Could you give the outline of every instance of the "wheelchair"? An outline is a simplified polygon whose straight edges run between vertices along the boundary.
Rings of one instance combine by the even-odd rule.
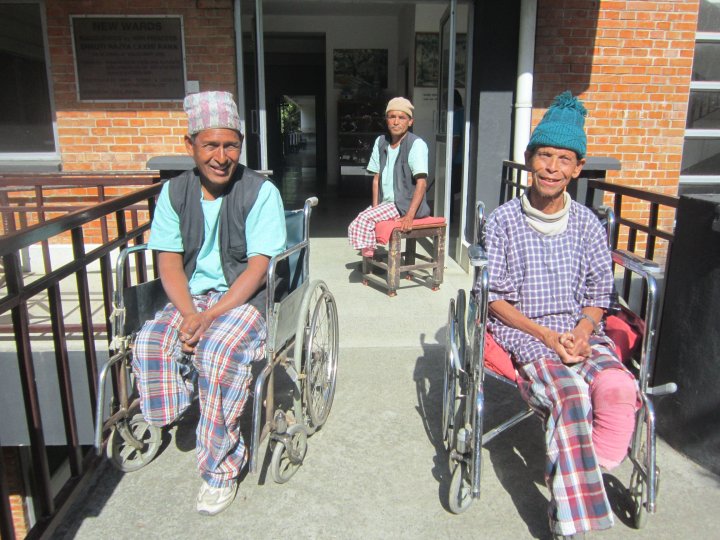
[[[260,444],[269,436],[270,467],[273,478],[278,483],[287,482],[299,468],[306,454],[308,437],[323,426],[329,415],[335,392],[338,358],[338,319],[335,299],[323,280],[309,280],[309,228],[312,207],[318,205],[317,197],[306,199],[303,209],[285,212],[287,235],[287,249],[270,260],[267,272],[267,329],[266,355],[260,372],[255,378],[252,403],[252,425],[249,448],[249,472],[257,473]],[[116,287],[113,297],[111,358],[99,373],[94,445],[99,456],[104,451],[103,435],[109,431],[105,452],[111,463],[124,472],[136,471],[152,461],[162,445],[162,429],[147,423],[141,414],[131,366],[134,339],[144,322],[169,302],[158,278],[128,287],[129,255],[144,256],[145,244],[122,249],[116,264]],[[283,368],[291,381],[288,402],[283,408],[277,404],[275,368]],[[109,417],[103,419],[106,408],[106,380],[111,372],[113,387]]]
[[[517,389],[515,381],[493,369],[485,359],[489,285],[488,260],[481,240],[485,219],[483,202],[477,202],[474,230],[474,240],[469,249],[469,257],[473,272],[473,286],[468,299],[464,290],[459,290],[456,298],[450,300],[444,372],[442,431],[452,473],[448,491],[448,506],[452,513],[463,513],[481,493],[482,447],[499,435],[536,413],[529,406],[494,428],[485,432],[485,375]],[[625,250],[614,249],[612,253],[613,264],[625,269],[627,279],[629,273],[639,277],[646,291],[643,309],[631,310],[623,298],[618,299],[624,317],[629,317],[635,328],[644,328],[638,350],[629,367],[636,374],[642,404],[636,415],[635,429],[630,444],[629,458],[633,467],[627,493],[632,501],[632,517],[636,528],[643,528],[649,515],[655,512],[660,470],[656,463],[655,411],[651,397],[668,394],[677,390],[674,382],[651,388],[649,379],[653,371],[658,322],[658,293],[655,275],[659,270],[658,265]],[[608,231],[608,239],[612,238],[615,221],[612,209],[604,208],[599,211]]]

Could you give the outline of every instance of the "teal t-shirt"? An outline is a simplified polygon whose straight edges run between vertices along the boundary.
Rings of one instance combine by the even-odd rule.
[[[387,160],[386,165],[380,176],[382,186],[383,200],[379,202],[394,202],[394,168],[396,160],[399,154],[400,145],[393,149],[389,144],[387,150]],[[413,177],[419,174],[428,175],[428,159],[429,151],[427,145],[423,140],[418,138],[413,144],[408,155],[408,163]],[[375,174],[379,172],[380,162],[379,149],[379,145],[384,136],[381,136],[376,139],[367,169],[371,173]]]
[[[282,252],[286,246],[286,237],[284,209],[279,192],[271,182],[264,182],[246,221],[247,256],[263,255],[272,257]],[[210,290],[225,291],[229,288],[222,271],[219,244],[219,215],[222,201],[222,197],[212,201],[200,199],[204,217],[204,241],[198,254],[195,270],[189,281],[190,294],[201,294]],[[183,253],[184,249],[179,224],[179,217],[174,210],[169,198],[168,182],[161,189],[152,223],[148,247],[154,250]]]

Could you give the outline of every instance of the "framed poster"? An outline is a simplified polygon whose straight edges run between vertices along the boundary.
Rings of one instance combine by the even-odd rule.
[[[386,89],[388,82],[388,49],[333,49],[334,77],[334,88],[357,88],[367,86],[378,89]]]
[[[416,33],[415,44],[415,87],[437,87],[440,61],[439,56],[439,33]],[[466,74],[467,40],[467,34],[456,34],[455,88],[464,88]]]
[[[82,101],[139,101],[182,100],[185,95],[185,73],[182,16],[71,16],[71,21],[78,99]]]
[[[438,83],[439,53],[439,33],[416,33],[415,40],[415,87],[437,87]]]

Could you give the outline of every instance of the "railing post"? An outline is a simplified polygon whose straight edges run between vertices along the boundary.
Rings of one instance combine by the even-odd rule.
[[[51,320],[57,372],[60,392],[60,398],[65,426],[66,437],[70,448],[69,457],[72,476],[79,476],[82,472],[82,461],[77,426],[67,344],[59,284],[55,283],[48,290],[49,311]]]
[[[51,491],[49,469],[36,381],[31,345],[29,335],[29,318],[26,301],[22,301],[11,309],[12,321],[14,331],[21,385],[25,407],[27,427],[30,439],[33,470],[32,477],[38,512],[39,516],[46,516],[54,512],[54,501]],[[22,277],[18,252],[3,255],[3,263],[6,279],[6,284],[9,296],[18,296],[23,287]]]
[[[94,341],[94,333],[92,321],[92,312],[90,302],[90,298],[86,267],[84,266],[76,271],[77,289],[83,336],[85,351],[89,393],[92,406],[93,421],[94,420],[95,406],[97,398],[97,358]],[[73,255],[76,260],[82,260],[85,256],[83,233],[81,226],[72,229],[71,233],[72,239]]]

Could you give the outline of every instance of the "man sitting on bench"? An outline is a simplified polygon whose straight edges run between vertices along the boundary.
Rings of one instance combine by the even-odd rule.
[[[545,479],[550,492],[549,519],[551,531],[556,538],[584,538],[584,531],[611,528],[614,519],[605,491],[600,466],[611,470],[625,458],[633,431],[638,401],[635,380],[619,360],[614,346],[603,330],[603,317],[610,303],[614,283],[605,231],[591,210],[571,200],[565,188],[578,177],[585,162],[586,136],[584,129],[585,107],[567,91],[556,98],[533,133],[524,156],[533,181],[525,194],[497,208],[488,218],[485,243],[488,252],[490,333],[515,361],[521,394],[535,409],[545,413],[546,466]]]
[[[375,142],[367,170],[374,174],[372,185],[372,205],[361,212],[348,228],[348,237],[353,248],[360,250],[363,257],[372,257],[376,246],[375,224],[381,221],[398,219],[402,231],[411,231],[414,219],[430,216],[430,209],[426,200],[428,169],[428,146],[422,139],[408,131],[413,124],[413,104],[405,97],[397,97],[390,100],[386,108],[386,119],[388,134],[378,137]]]

